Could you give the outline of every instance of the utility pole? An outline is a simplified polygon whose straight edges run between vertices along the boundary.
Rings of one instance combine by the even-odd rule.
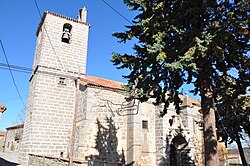
[[[79,91],[79,77],[75,79],[75,88],[76,86],[75,95],[75,107],[73,121],[72,133],[71,142],[70,150],[69,159],[69,166],[73,166],[73,161],[74,151],[75,137],[76,123],[77,117],[78,107]]]

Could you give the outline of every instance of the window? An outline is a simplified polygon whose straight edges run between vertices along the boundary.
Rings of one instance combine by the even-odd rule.
[[[70,43],[71,35],[71,33],[72,25],[71,25],[67,23],[65,25],[64,23],[63,30],[62,37],[61,41],[66,43]]]
[[[60,77],[59,80],[59,82],[57,83],[64,85],[66,85],[65,80],[65,78],[64,77]]]
[[[20,139],[20,135],[17,133],[15,133],[14,141],[15,140],[16,141]]]
[[[148,121],[144,120],[142,122],[142,129],[148,129]]]

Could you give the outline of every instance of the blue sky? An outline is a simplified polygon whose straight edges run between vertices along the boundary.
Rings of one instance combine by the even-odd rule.
[[[131,42],[125,45],[117,43],[117,39],[111,36],[112,32],[120,32],[125,30],[125,26],[130,24],[101,0],[37,0],[39,8],[42,13],[47,10],[77,19],[77,14],[79,9],[85,6],[88,10],[87,22],[92,25],[89,32],[89,37],[87,61],[87,74],[99,77],[125,82],[122,78],[122,74],[126,74],[126,71],[117,70],[110,61],[111,53],[116,52],[122,53],[124,52],[131,53],[134,51],[130,48],[134,45]],[[0,28],[0,38],[2,42],[10,64],[32,68],[36,39],[35,32],[40,21],[40,17],[35,5],[34,0],[26,0],[22,1],[18,0],[10,0],[6,1],[1,1],[0,10],[0,19],[1,23]],[[20,123],[20,119],[25,109],[16,91],[9,71],[0,68],[1,83],[0,90],[0,103],[5,105],[8,108],[0,120],[0,131],[4,131],[6,127]],[[13,72],[16,83],[25,104],[28,96],[29,82],[30,74],[17,72]],[[122,0],[106,0],[109,4],[124,16],[130,20],[136,15],[127,9]],[[0,51],[0,63],[6,63],[2,49]]]

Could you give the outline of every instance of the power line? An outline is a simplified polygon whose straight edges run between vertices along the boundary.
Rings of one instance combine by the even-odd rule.
[[[53,46],[47,31],[45,24],[44,25],[44,29],[47,36],[52,49],[59,63],[63,70],[63,66],[58,56],[57,55],[55,50]],[[42,16],[38,5],[36,0],[34,0],[36,8],[39,14],[40,18],[41,20],[42,18]]]
[[[0,99],[0,103],[3,103],[13,101],[20,100],[19,96],[17,97],[3,98]],[[27,94],[25,95],[21,95],[23,96],[27,96]]]
[[[42,16],[39,8],[36,0],[35,1],[36,8],[40,17],[41,19],[42,17]]]
[[[22,70],[30,71],[31,73],[32,69],[30,68],[16,65],[9,65],[11,68],[14,68]],[[9,64],[1,63],[0,62],[0,66],[8,67],[8,65]]]
[[[109,3],[104,0],[102,0],[105,4],[113,10],[119,15],[132,25],[134,25],[132,22],[123,15],[117,10],[110,5]]]
[[[14,76],[11,69],[7,56],[7,54],[6,54],[1,38],[0,40],[1,46],[4,56],[10,72],[13,83],[20,99],[25,109],[26,107],[20,93],[14,78]]]
[[[25,71],[14,69],[12,67],[12,71],[25,73],[30,74],[32,72]],[[9,69],[5,67],[1,67],[0,65],[0,69],[2,69],[9,70]]]
[[[0,63],[0,69],[2,69],[9,70],[9,66],[12,70],[13,71],[21,72],[29,74],[32,72],[32,69],[30,68],[20,66],[14,65],[9,65],[4,63]]]

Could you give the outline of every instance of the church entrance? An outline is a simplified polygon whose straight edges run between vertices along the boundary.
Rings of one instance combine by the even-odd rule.
[[[173,166],[181,166],[192,165],[193,161],[192,163],[190,156],[189,158],[190,149],[187,148],[188,143],[184,137],[180,134],[180,135],[175,136],[172,141],[170,145],[170,165]]]
[[[176,148],[172,143],[170,146],[170,165],[173,166],[178,166],[178,162],[177,161],[178,158],[177,155],[178,157],[177,153],[178,153]]]

